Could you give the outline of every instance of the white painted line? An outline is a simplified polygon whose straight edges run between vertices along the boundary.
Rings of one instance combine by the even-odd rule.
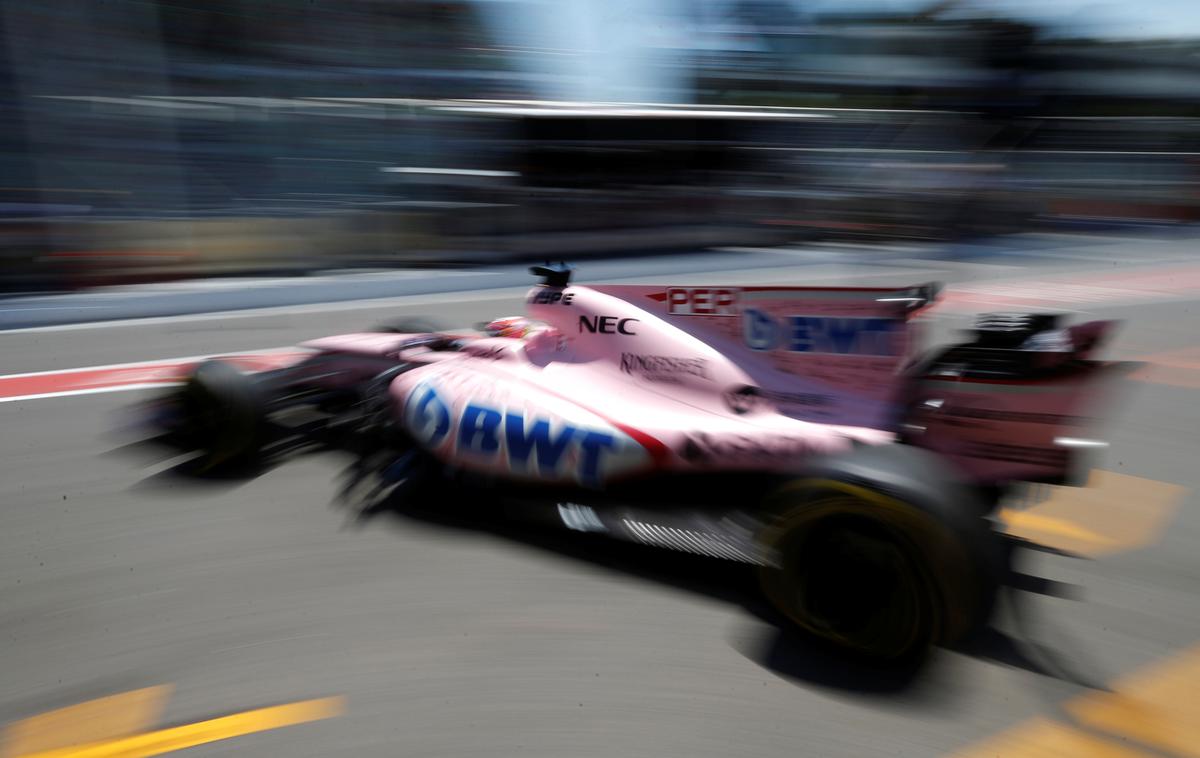
[[[298,305],[275,306],[204,313],[125,319],[9,329],[0,329],[0,338],[8,334],[52,332],[216,320],[254,318],[275,315],[297,315],[314,313],[362,310],[392,306],[416,305],[482,301],[512,297],[523,297],[530,287],[518,286],[485,290],[470,290],[459,293],[442,293]]]
[[[70,390],[58,392],[7,397],[0,397],[0,403],[52,398],[126,391],[174,386],[181,384],[181,382],[160,382],[154,383],[136,384],[97,388]]]
[[[117,369],[149,367],[165,364],[186,363],[191,363],[213,358],[251,356],[298,352],[303,352],[304,348],[294,347],[273,347],[259,350],[251,350],[169,358],[123,363],[59,369],[15,374],[0,375],[0,381],[38,376],[68,374]]]
[[[338,271],[334,270],[302,276],[280,277],[224,277],[208,279],[191,279],[148,283],[102,286],[88,290],[88,295],[158,295],[164,292],[191,292],[224,291],[244,289],[249,290],[322,284],[355,284],[362,281],[377,282],[390,282],[470,276],[499,276],[502,272],[441,269],[420,269],[416,270]]]

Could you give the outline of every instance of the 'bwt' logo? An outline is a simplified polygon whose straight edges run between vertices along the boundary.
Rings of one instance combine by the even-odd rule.
[[[527,471],[532,464],[539,477],[556,478],[562,466],[568,462],[574,467],[579,480],[588,485],[598,485],[602,479],[604,458],[618,447],[617,439],[608,432],[561,424],[553,431],[549,420],[534,418],[527,420],[524,414],[511,410],[503,411],[470,402],[464,409],[459,424],[456,451],[485,459],[498,457],[503,446],[507,458],[505,462],[510,471]]]
[[[455,418],[432,384],[422,383],[412,392],[404,411],[407,428],[417,441],[429,449],[437,448],[454,433],[456,456],[470,456],[478,461],[498,461],[509,470],[546,479],[558,479],[565,470],[586,486],[600,485],[606,473],[606,460],[620,452],[620,444],[616,436],[605,430],[583,428],[561,422],[552,426],[550,419],[531,417],[510,409],[502,410],[472,402],[465,405]]]
[[[794,315],[778,320],[766,313],[755,309],[746,309],[743,314],[743,334],[746,344],[753,350],[762,351],[780,349],[790,352],[874,356],[893,356],[901,353],[900,336],[903,332],[904,322],[898,319],[871,317],[834,317]]]

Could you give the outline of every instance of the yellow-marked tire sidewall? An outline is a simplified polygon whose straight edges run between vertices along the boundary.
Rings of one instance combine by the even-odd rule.
[[[784,486],[768,497],[764,505],[771,519],[760,536],[760,543],[771,552],[802,548],[806,534],[826,518],[848,516],[866,519],[883,527],[898,543],[920,584],[925,616],[919,633],[928,637],[928,642],[947,644],[957,641],[972,628],[979,602],[976,572],[967,548],[950,527],[916,505],[869,488],[832,479],[802,479]],[[793,578],[785,568],[787,556],[780,554],[781,566],[764,566],[760,571],[760,581],[764,592],[773,605],[801,628],[843,646],[852,646],[807,618],[796,605]],[[913,639],[912,648],[923,647],[923,641]],[[871,656],[872,651],[858,650]]]

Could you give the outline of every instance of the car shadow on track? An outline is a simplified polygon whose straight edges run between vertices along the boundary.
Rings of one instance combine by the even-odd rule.
[[[481,533],[660,586],[721,601],[742,610],[745,623],[730,638],[731,647],[764,669],[789,682],[865,697],[903,698],[909,706],[938,709],[952,704],[956,687],[943,674],[946,654],[937,652],[927,658],[886,665],[856,659],[796,629],[762,598],[754,566],[614,540],[601,535],[570,531],[505,515],[504,509],[448,501],[447,497],[402,499],[393,491],[379,489],[353,494],[349,485],[334,502],[347,512],[348,524],[360,528],[381,519],[397,524],[414,522],[451,532]],[[1082,686],[1094,687],[1088,678],[1059,663],[1054,651],[1023,636],[1013,636],[992,626],[960,648],[960,653]],[[274,468],[281,460],[254,467],[207,470],[186,458],[134,484],[136,489],[190,486],[206,489],[236,487]],[[1007,615],[1019,617],[1020,593],[1008,593]],[[354,472],[348,468],[347,479],[354,480]]]
[[[598,534],[577,532],[507,517],[496,508],[457,507],[440,498],[436,503],[385,496],[363,505],[349,515],[351,523],[360,527],[381,518],[400,525],[412,521],[444,530],[487,534],[521,546],[537,549],[625,576],[655,583],[673,590],[718,599],[742,610],[746,623],[729,637],[731,646],[745,657],[779,677],[796,684],[869,697],[902,697],[910,706],[935,709],[952,706],[958,689],[945,675],[946,654],[938,651],[927,657],[889,664],[872,663],[849,655],[797,629],[767,602],[759,590],[756,567],[616,540]],[[959,653],[1082,686],[1093,687],[1087,678],[1057,663],[1054,652],[1034,642],[1006,633],[993,625],[958,649]],[[1005,615],[1015,616],[1014,607],[1022,602],[1019,593],[1010,592]]]

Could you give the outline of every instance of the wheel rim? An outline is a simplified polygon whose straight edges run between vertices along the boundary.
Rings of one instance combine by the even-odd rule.
[[[791,546],[782,571],[787,593],[786,603],[802,626],[841,645],[875,657],[896,659],[923,645],[928,635],[929,623],[928,603],[925,587],[909,548],[896,534],[878,522],[863,517],[829,517],[815,524],[800,537],[803,543]]]

